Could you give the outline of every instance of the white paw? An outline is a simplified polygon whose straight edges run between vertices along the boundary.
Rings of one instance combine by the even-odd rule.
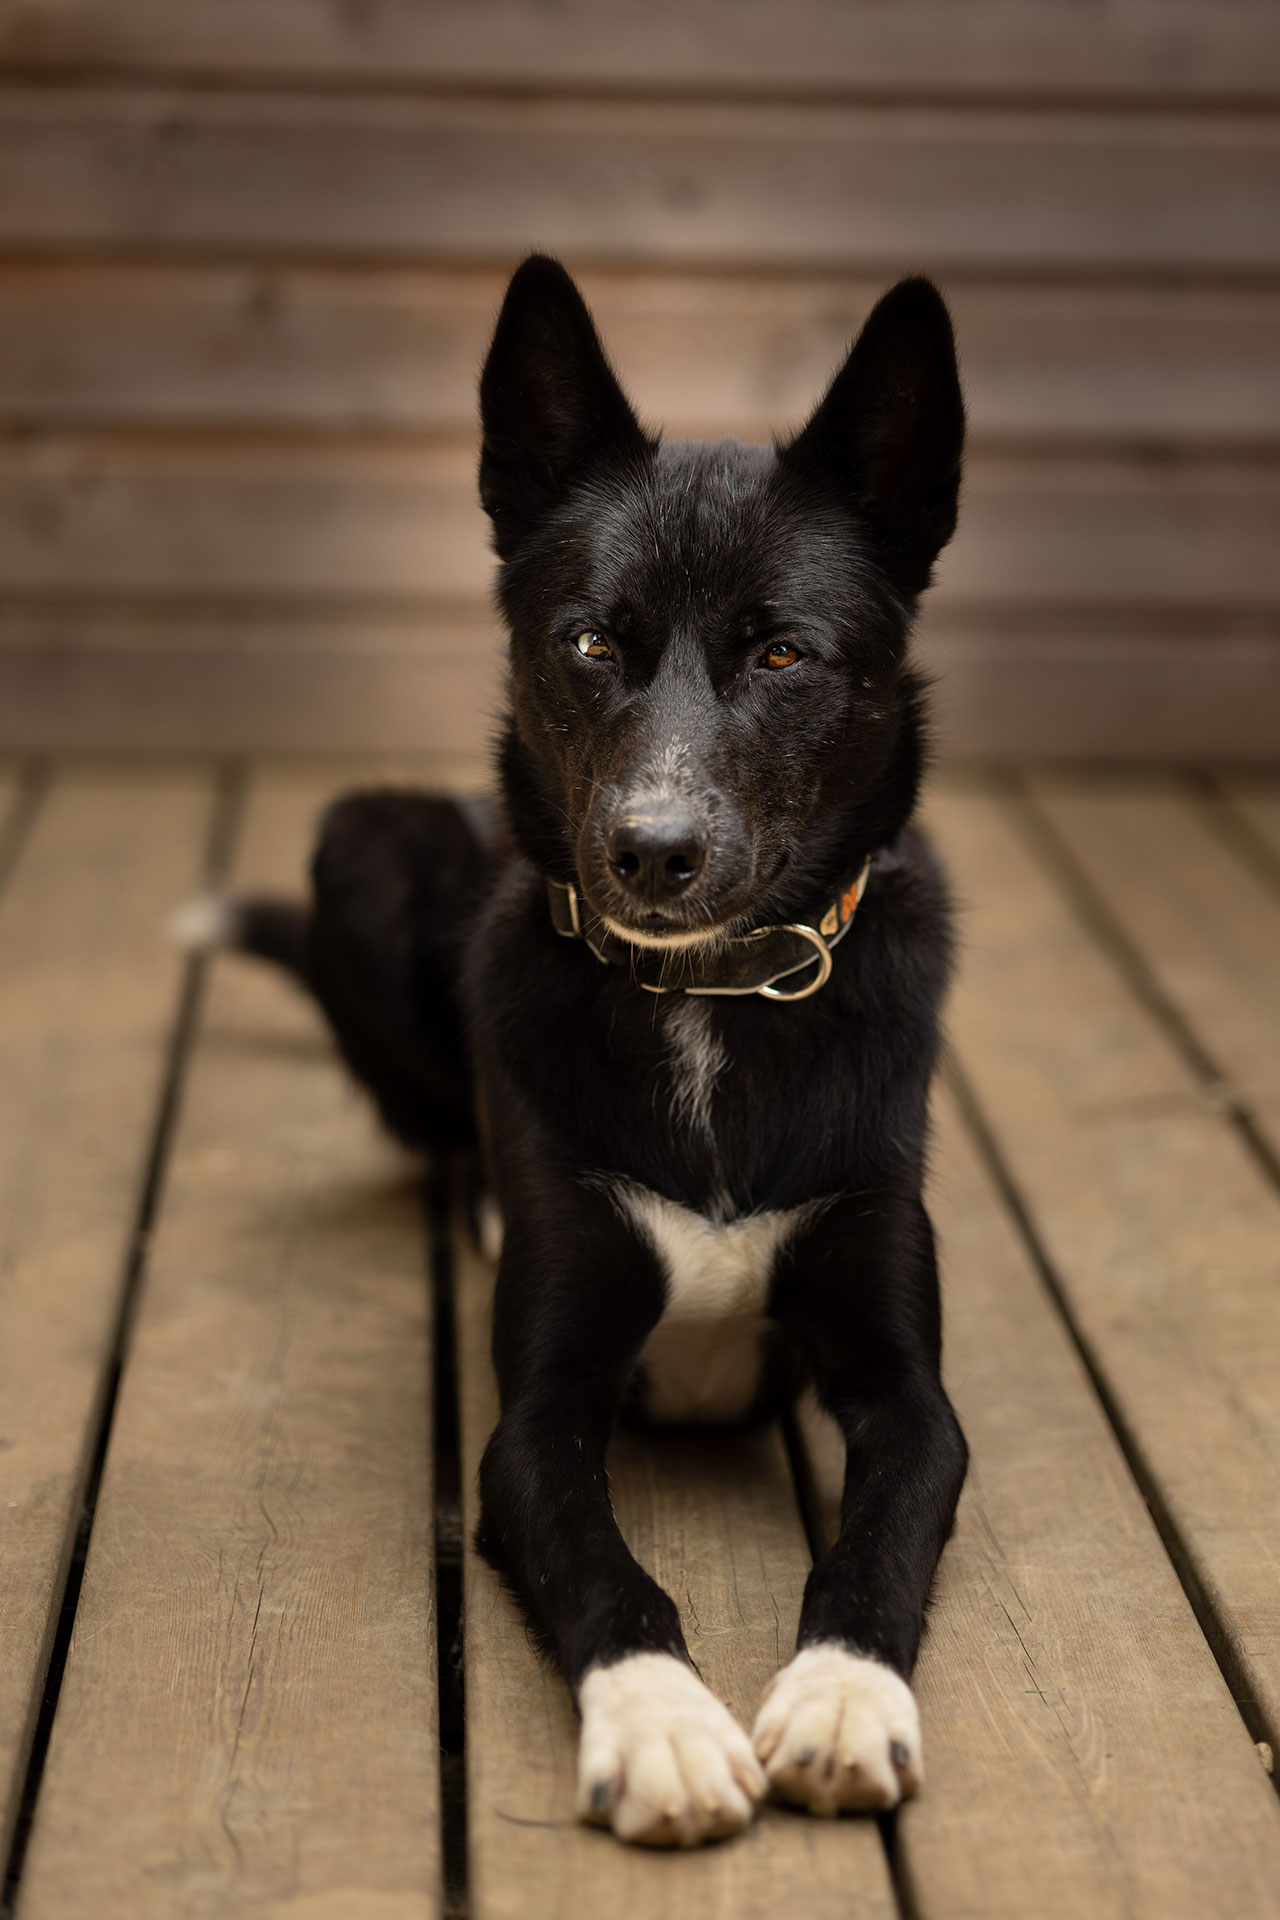
[[[210,891],[190,899],[172,911],[165,921],[165,931],[169,939],[179,947],[192,952],[206,952],[233,944],[238,930],[239,918],[236,904],[226,895]]]
[[[916,1793],[923,1781],[919,1719],[914,1697],[905,1682],[885,1664],[828,1643],[804,1649],[778,1674],[765,1697],[753,1729],[754,1750],[764,1764],[770,1789],[779,1796],[827,1816],[842,1810],[883,1810]]]
[[[640,1653],[588,1673],[580,1689],[582,1728],[579,1756],[578,1812],[582,1819],[610,1826],[621,1840],[656,1846],[691,1846],[741,1831],[750,1821],[766,1783],[748,1739],[730,1713],[683,1661],[664,1653]]]
[[[476,1227],[479,1249],[483,1257],[493,1264],[497,1264],[502,1252],[504,1240],[504,1221],[501,1209],[493,1196],[487,1192],[481,1194],[477,1205]]]

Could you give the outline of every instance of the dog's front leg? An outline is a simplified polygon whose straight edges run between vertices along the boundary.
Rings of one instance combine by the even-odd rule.
[[[504,1409],[481,1464],[482,1545],[514,1585],[567,1677],[582,1715],[578,1805],[582,1818],[609,1825],[623,1839],[654,1845],[689,1845],[734,1833],[748,1823],[765,1788],[746,1733],[696,1675],[689,1661],[674,1602],[633,1559],[616,1524],[606,1477],[607,1442],[634,1360],[663,1307],[663,1281],[652,1253],[640,1245],[602,1196],[551,1194],[542,1189],[534,1218],[525,1207],[507,1230],[496,1295],[494,1351]]]
[[[930,1584],[953,1520],[967,1461],[965,1441],[941,1383],[938,1293],[932,1231],[919,1199],[862,1195],[833,1207],[795,1248],[779,1286],[778,1312],[807,1353],[820,1398],[842,1430],[848,1453],[839,1534],[808,1577],[794,1659],[774,1681],[755,1722],[754,1742],[774,1792],[818,1812],[887,1808],[917,1791],[923,1776],[918,1712],[908,1684],[918,1649]]]

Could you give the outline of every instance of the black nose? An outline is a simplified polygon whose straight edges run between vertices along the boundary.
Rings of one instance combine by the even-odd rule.
[[[671,899],[687,889],[703,868],[707,851],[705,835],[685,813],[657,812],[628,815],[616,821],[606,832],[605,850],[612,872],[629,893],[655,903]]]

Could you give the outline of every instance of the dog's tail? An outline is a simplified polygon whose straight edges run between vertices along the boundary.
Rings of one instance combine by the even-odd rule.
[[[179,946],[191,953],[207,953],[219,950],[241,952],[273,963],[305,986],[313,986],[309,956],[311,912],[303,902],[275,896],[233,896],[211,890],[188,901],[174,912],[166,925],[170,938]]]

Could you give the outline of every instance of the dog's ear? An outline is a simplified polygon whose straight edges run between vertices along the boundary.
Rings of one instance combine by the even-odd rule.
[[[790,445],[780,450],[783,463],[803,472],[816,470],[837,483],[872,530],[881,564],[899,589],[913,596],[928,586],[933,562],[955,529],[964,431],[964,412],[950,318],[940,293],[927,279],[915,278],[900,282],[879,300],[812,418]]]
[[[481,501],[493,524],[495,546],[501,558],[509,559],[523,536],[574,481],[602,464],[624,462],[643,455],[652,448],[607,361],[587,308],[571,277],[557,261],[536,255],[526,259],[514,275],[506,294],[480,381],[482,444],[479,484]]]

